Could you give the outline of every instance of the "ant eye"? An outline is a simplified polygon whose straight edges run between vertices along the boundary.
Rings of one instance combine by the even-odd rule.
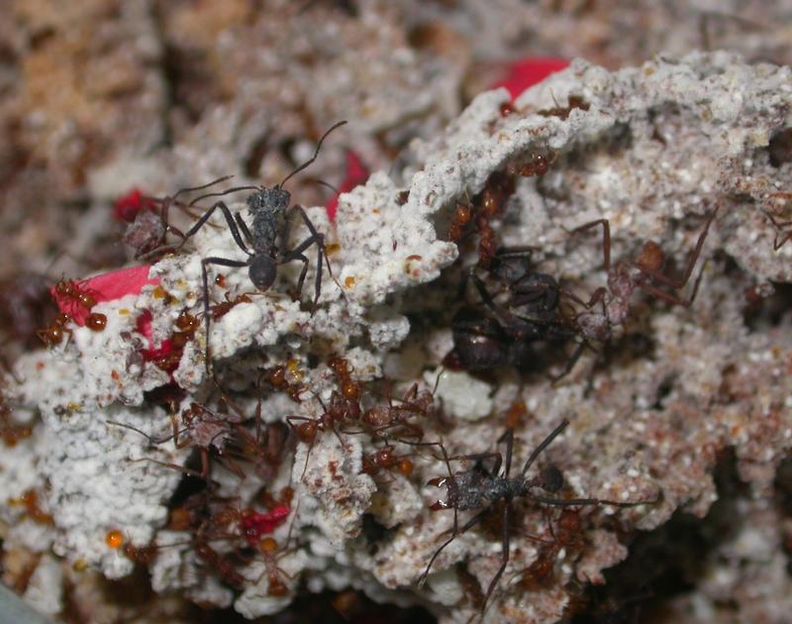
[[[562,473],[556,466],[548,466],[541,471],[541,488],[547,491],[554,493],[559,491],[564,486],[564,478]]]

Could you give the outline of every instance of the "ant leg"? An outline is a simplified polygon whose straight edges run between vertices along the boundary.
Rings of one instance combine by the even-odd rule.
[[[604,268],[606,272],[610,270],[610,262],[611,240],[610,228],[608,219],[602,218],[579,226],[571,230],[566,230],[571,234],[573,234],[591,229],[598,226],[602,226],[603,230],[603,250]]]
[[[511,505],[511,500],[507,500],[503,510],[503,525],[502,548],[502,560],[500,568],[489,584],[488,589],[485,595],[484,602],[481,608],[482,612],[484,611],[487,603],[504,572],[508,564],[510,556],[510,540],[511,526],[510,528],[512,506]]]
[[[484,516],[487,511],[486,509],[476,514],[461,528],[458,527],[458,510],[455,506],[453,525],[451,531],[451,535],[435,552],[431,558],[426,568],[416,582],[420,586],[424,584],[434,562],[439,555],[456,537],[456,536],[465,532],[477,524]]]
[[[252,255],[252,252],[248,249],[243,240],[234,217],[228,207],[222,201],[218,201],[202,215],[200,219],[185,233],[185,240],[182,244],[200,230],[212,215],[216,209],[220,209],[226,221],[233,238],[240,249],[248,255]]]
[[[588,345],[586,341],[581,341],[573,353],[568,360],[562,371],[556,375],[548,375],[551,383],[555,384],[570,373],[580,358],[583,352]]]
[[[518,319],[514,315],[504,310],[496,304],[480,278],[471,272],[470,276],[485,306],[493,313],[500,324],[507,326]]]
[[[239,228],[250,246],[254,248],[253,238],[249,229],[247,225],[243,219],[240,213],[235,213],[235,219]]]
[[[175,433],[169,436],[162,438],[156,438],[131,425],[111,420],[106,420],[106,423],[110,425],[125,428],[131,430],[146,438],[149,442],[149,447],[152,448],[157,445],[161,444],[175,438],[176,434]]]
[[[145,461],[151,462],[161,466],[177,470],[188,476],[201,479],[202,480],[219,487],[221,483],[209,478],[208,472],[206,475],[203,471],[199,471],[184,467],[174,463],[166,462],[152,458],[144,457],[146,458],[133,459],[127,460],[132,463],[137,463]]]
[[[498,445],[504,442],[506,443],[506,455],[504,473],[504,477],[509,478],[510,473],[512,458],[514,438],[514,429],[508,428],[504,434],[497,440]],[[495,471],[496,475],[497,471]]]
[[[530,499],[543,504],[563,507],[576,506],[594,506],[605,505],[623,508],[633,507],[645,504],[653,504],[660,500],[659,496],[653,500],[648,500],[628,502],[616,501],[606,499],[590,498],[556,499],[539,495],[530,495]]]
[[[300,205],[295,205],[291,207],[299,213],[311,235],[289,254],[301,254],[312,244],[317,244],[317,273],[316,277],[314,307],[316,306],[321,291],[322,267],[322,260],[323,260],[331,277],[343,294],[343,289],[335,277],[326,250],[324,242],[324,234],[318,232],[305,211]],[[298,285],[301,292],[302,281]],[[303,282],[305,276],[301,276]]]
[[[485,453],[481,453],[453,456],[447,458],[450,460],[475,460],[479,469],[489,476],[494,476],[498,473],[503,462],[503,458],[501,452],[487,452]],[[491,470],[487,470],[482,461],[487,459],[493,459],[496,460]]]
[[[201,259],[202,275],[203,301],[206,338],[205,361],[205,368],[208,375],[210,371],[210,322],[209,289],[208,282],[207,265],[212,264],[236,268],[248,266],[247,261],[242,261],[213,257]]]
[[[536,459],[547,446],[549,446],[558,435],[562,433],[569,423],[565,418],[533,451],[526,462],[521,473],[524,476]]]
[[[698,238],[696,245],[686,265],[685,271],[679,279],[672,278],[662,274],[651,271],[641,270],[642,273],[654,280],[675,290],[679,290],[685,286],[689,280],[692,274],[701,252],[710,227],[718,211],[717,206],[709,215],[705,226]],[[646,290],[649,287],[641,287]]]

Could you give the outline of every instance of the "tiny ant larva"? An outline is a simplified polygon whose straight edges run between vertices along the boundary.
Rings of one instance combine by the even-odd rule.
[[[446,488],[446,499],[437,501],[429,507],[434,511],[453,508],[454,514],[450,537],[436,550],[418,581],[420,585],[425,581],[437,557],[459,534],[464,533],[481,522],[496,503],[503,501],[502,512],[502,554],[501,565],[489,584],[482,606],[483,610],[505,570],[510,557],[511,521],[514,514],[513,501],[519,498],[544,506],[572,507],[605,505],[625,508],[657,502],[657,499],[627,502],[588,497],[584,498],[555,498],[564,486],[564,476],[556,466],[549,465],[540,470],[538,475],[530,478],[526,475],[539,456],[568,425],[568,421],[564,420],[532,451],[518,476],[511,477],[511,468],[514,439],[513,430],[509,429],[499,438],[498,443],[505,444],[505,457],[498,451],[450,457],[441,442],[430,443],[441,448],[449,476],[432,479],[429,484]],[[454,473],[449,462],[453,460],[474,460],[474,465],[469,469]],[[458,517],[460,511],[476,510],[475,514],[460,527]]]

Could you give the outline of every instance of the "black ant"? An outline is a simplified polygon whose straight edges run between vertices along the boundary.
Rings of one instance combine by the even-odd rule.
[[[611,267],[611,237],[609,219],[599,219],[573,229],[573,233],[587,230],[599,226],[603,227],[603,245],[604,267],[607,273],[607,287],[601,287],[595,290],[588,302],[572,297],[586,309],[575,317],[575,325],[583,341],[570,360],[563,375],[570,371],[586,344],[592,341],[606,343],[613,339],[613,327],[625,325],[632,307],[631,299],[637,289],[673,305],[690,307],[695,299],[704,270],[699,272],[689,299],[684,299],[677,294],[690,280],[712,223],[717,213],[716,207],[708,216],[706,223],[689,258],[684,271],[680,277],[672,277],[663,273],[667,258],[660,246],[651,240],[645,242],[636,260],[632,261],[620,261]],[[599,304],[600,311],[593,309]]]
[[[317,261],[313,309],[315,310],[321,292],[322,264],[325,263],[331,276],[332,272],[324,244],[324,235],[318,232],[302,207],[296,204],[290,206],[291,194],[282,187],[292,177],[315,161],[326,138],[330,133],[348,122],[342,121],[330,127],[321,137],[311,158],[297,167],[278,184],[273,187],[255,186],[241,186],[201,196],[191,201],[190,206],[207,197],[227,194],[243,190],[255,190],[246,200],[253,221],[252,232],[240,214],[233,214],[222,200],[210,207],[184,235],[184,242],[198,232],[218,208],[222,212],[235,243],[248,257],[245,261],[218,257],[209,257],[201,259],[204,312],[206,335],[206,367],[208,372],[210,366],[209,343],[210,306],[207,265],[215,265],[236,268],[247,267],[250,280],[257,289],[263,292],[271,288],[276,279],[278,265],[299,260],[303,265],[297,284],[297,292],[301,293],[308,269],[309,260],[304,253],[310,246],[317,246]],[[289,221],[287,212],[290,208],[298,212],[311,235],[291,250],[281,250],[278,245],[278,238],[284,246],[289,240]]]
[[[527,473],[538,457],[570,423],[564,419],[531,453],[518,476],[511,477],[511,466],[515,432],[509,428],[498,440],[498,444],[505,443],[505,461],[500,451],[450,457],[441,442],[430,443],[440,446],[449,476],[432,479],[428,484],[446,488],[446,500],[438,500],[430,507],[433,511],[454,509],[454,518],[450,536],[435,552],[418,580],[419,585],[424,583],[434,562],[442,551],[460,534],[466,532],[480,522],[498,501],[503,501],[502,534],[502,557],[501,566],[489,584],[482,606],[483,610],[505,570],[509,560],[513,506],[514,499],[521,498],[545,506],[573,507],[606,505],[625,508],[657,502],[657,499],[628,502],[615,501],[597,498],[557,498],[553,496],[561,491],[564,485],[563,473],[551,464],[542,469],[536,477],[528,478]],[[451,459],[466,459],[476,461],[470,469],[453,474],[450,464]],[[478,510],[476,514],[460,527],[458,519],[459,511]],[[493,460],[490,468],[485,464],[485,460]],[[503,473],[499,474],[503,464]]]
[[[552,276],[534,271],[530,262],[530,249],[499,249],[492,260],[488,274],[506,295],[502,304],[498,304],[479,276],[472,269],[469,275],[484,305],[484,310],[466,305],[458,311],[452,322],[454,349],[450,355],[449,364],[456,364],[467,370],[485,370],[507,365],[521,365],[531,357],[530,344],[537,341],[567,340],[576,334],[574,325],[562,310],[562,295],[566,293]]]

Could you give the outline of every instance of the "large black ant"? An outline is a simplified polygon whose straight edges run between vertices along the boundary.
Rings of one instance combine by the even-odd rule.
[[[506,295],[502,304],[497,303],[479,276],[472,269],[469,275],[484,305],[484,310],[469,306],[461,308],[452,321],[454,348],[452,360],[468,370],[485,370],[507,365],[520,365],[531,356],[530,344],[537,341],[551,341],[568,339],[576,334],[568,315],[563,314],[561,303],[564,292],[553,276],[534,271],[530,262],[530,250],[505,248],[499,250],[492,259],[488,274]]]
[[[572,507],[605,505],[625,508],[657,502],[657,499],[626,502],[591,497],[581,498],[557,498],[553,496],[561,491],[564,485],[563,473],[556,467],[550,464],[542,469],[537,476],[528,479],[526,475],[538,457],[569,424],[568,420],[563,420],[531,453],[518,476],[512,477],[511,472],[514,432],[509,428],[498,440],[498,444],[505,444],[505,460],[499,451],[450,457],[441,442],[430,443],[440,446],[449,476],[432,479],[428,484],[446,488],[446,500],[438,500],[429,507],[434,511],[454,509],[454,518],[450,536],[435,552],[418,580],[419,585],[425,581],[433,564],[439,555],[458,535],[467,531],[480,522],[499,501],[503,501],[502,534],[502,557],[501,566],[489,584],[482,606],[482,611],[504,572],[509,561],[513,507],[513,501],[519,497],[544,506]],[[450,460],[474,460],[474,465],[469,469],[454,473],[451,469]],[[459,511],[478,510],[476,514],[460,527],[458,517]],[[485,464],[488,460],[492,461],[491,467]]]
[[[224,195],[242,190],[255,190],[246,200],[253,221],[251,230],[239,213],[233,214],[222,199],[210,207],[184,235],[185,241],[197,233],[207,222],[217,209],[221,211],[237,246],[248,256],[245,261],[218,257],[209,257],[201,259],[204,312],[206,335],[206,368],[209,369],[209,339],[210,307],[209,303],[208,264],[236,268],[247,267],[250,280],[257,289],[263,292],[271,288],[276,279],[278,265],[298,260],[303,263],[297,286],[297,293],[301,292],[307,274],[309,261],[304,252],[311,246],[317,247],[317,262],[313,306],[315,310],[321,292],[322,264],[326,263],[330,276],[332,272],[324,244],[324,235],[317,231],[302,206],[295,204],[290,206],[291,194],[282,187],[292,177],[315,161],[326,138],[330,133],[348,122],[340,121],[329,128],[321,137],[312,156],[286,176],[281,182],[273,187],[255,186],[242,186],[204,195],[193,200],[190,206],[207,197]],[[309,232],[309,236],[292,250],[279,249],[278,238],[284,246],[288,242],[290,225],[287,212],[290,208],[298,212]]]

